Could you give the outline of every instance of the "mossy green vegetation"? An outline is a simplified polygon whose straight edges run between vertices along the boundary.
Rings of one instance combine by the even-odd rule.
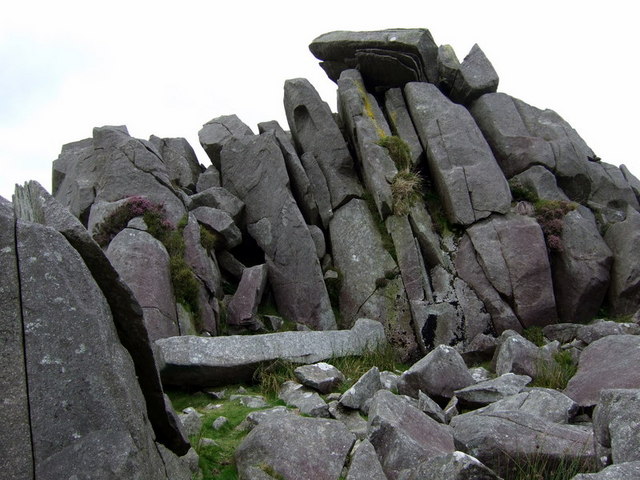
[[[534,203],[535,217],[543,231],[546,244],[550,252],[562,252],[564,248],[561,237],[564,224],[564,218],[566,214],[577,208],[577,204],[572,202],[552,200],[539,200]]]
[[[398,170],[391,183],[391,188],[393,203],[393,213],[396,215],[407,215],[412,207],[423,200],[422,191],[423,183],[422,178],[418,172],[412,170],[411,155],[410,149],[406,142],[397,136],[384,136],[376,143],[386,149]]]
[[[538,199],[538,198],[534,191],[528,187],[525,186],[520,182],[513,178],[508,181],[509,187],[514,201],[526,201],[531,203],[535,203]]]
[[[384,221],[380,216],[376,207],[375,202],[372,196],[369,192],[365,192],[363,197],[369,209],[374,220],[375,225],[382,239],[383,247],[397,263],[397,254],[393,240],[386,228]]]
[[[504,480],[564,480],[572,478],[580,473],[588,473],[597,471],[592,461],[576,459],[570,459],[554,460],[541,455],[531,458],[519,458],[515,463],[509,474],[504,475]]]

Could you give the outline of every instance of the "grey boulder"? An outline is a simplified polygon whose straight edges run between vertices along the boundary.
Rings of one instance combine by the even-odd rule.
[[[298,367],[294,370],[294,374],[299,381],[304,385],[314,389],[323,394],[329,393],[341,384],[345,379],[344,375],[335,367],[325,362],[319,362],[311,365],[305,365]]]
[[[484,465],[477,459],[463,452],[455,451],[455,452],[428,460],[422,463],[412,471],[409,480],[423,480],[426,478],[434,480],[501,480],[495,472]]]
[[[373,445],[368,440],[364,439],[355,446],[351,454],[351,459],[346,480],[387,480]]]
[[[640,389],[610,389],[601,391],[598,404],[594,410],[593,422],[596,441],[604,447],[611,449],[611,457],[612,463],[617,464],[627,462],[640,461],[640,438],[638,434],[640,427]]]
[[[467,104],[487,93],[492,93],[497,90],[499,79],[497,74],[491,63],[477,44],[474,44],[470,51],[461,64],[456,76],[449,96],[455,101],[459,103]]]
[[[220,153],[224,145],[230,140],[235,137],[240,137],[253,134],[252,130],[235,115],[227,115],[214,118],[203,125],[202,129],[198,133],[200,143],[210,159],[214,167],[218,170],[220,169]]]
[[[636,461],[634,462],[630,462],[612,465],[611,465],[596,473],[579,474],[571,478],[571,480],[634,480],[640,477],[640,461]]]
[[[334,480],[339,477],[348,454],[354,442],[355,438],[342,423],[335,420],[299,417],[294,415],[282,416],[277,422],[267,422],[259,424],[245,438],[235,452],[236,463],[240,479],[256,478],[251,471],[265,472],[264,478],[271,478],[274,474],[286,480],[293,480],[303,478],[312,478],[320,480]]]
[[[486,405],[503,399],[509,396],[520,393],[531,380],[531,377],[524,375],[516,375],[512,373],[506,373],[494,379],[479,382],[454,392],[455,396],[463,403],[474,405]]]
[[[288,406],[298,408],[301,414],[315,417],[329,417],[329,407],[316,391],[310,389],[302,385],[292,381],[286,381],[282,386],[278,395],[278,398],[284,401]]]
[[[369,405],[373,397],[378,390],[382,389],[382,385],[380,381],[380,373],[377,367],[374,366],[364,374],[340,397],[339,402],[342,406],[354,409],[359,409],[365,413],[369,410]]]

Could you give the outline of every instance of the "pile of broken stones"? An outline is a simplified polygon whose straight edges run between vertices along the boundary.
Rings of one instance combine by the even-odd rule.
[[[212,165],[202,166],[184,138],[133,139],[124,126],[95,127],[92,137],[65,145],[53,166],[52,195],[34,181],[18,187],[11,203],[0,198],[0,294],[3,366],[0,451],[7,470],[24,479],[91,478],[189,479],[197,470],[197,455],[163,388],[197,388],[249,381],[259,365],[281,359],[303,364],[297,381],[282,385],[281,398],[294,409],[255,412],[247,422],[251,431],[235,454],[241,478],[421,479],[510,478],[520,466],[541,460],[549,473],[571,463],[599,473],[576,475],[576,479],[639,478],[640,388],[638,318],[640,303],[640,181],[625,168],[604,163],[560,116],[497,91],[499,77],[477,44],[461,63],[449,45],[437,46],[427,29],[330,33],[316,38],[309,47],[338,88],[338,112],[334,114],[305,78],[285,81],[284,104],[289,132],[273,121],[259,124],[259,136],[233,114],[214,118],[202,126],[198,138]],[[413,364],[405,373],[369,371],[341,396],[321,379],[336,374],[325,362],[339,356],[358,355],[388,341],[399,360]],[[530,387],[561,352],[571,357],[578,370],[563,391]],[[425,199],[399,212],[393,185],[401,170],[410,168],[422,177]],[[408,158],[402,168],[382,139],[400,137]],[[141,204],[162,216],[158,223],[170,232],[171,245],[157,234]],[[548,343],[539,348],[520,335],[532,327],[542,328]],[[491,372],[468,367],[491,359]],[[630,323],[597,319],[603,311]],[[115,221],[127,209],[135,213],[120,225]],[[113,229],[100,246],[96,241],[108,227]]]

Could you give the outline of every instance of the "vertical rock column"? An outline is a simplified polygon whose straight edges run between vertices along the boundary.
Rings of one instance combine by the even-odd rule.
[[[270,134],[257,136],[247,136],[230,140],[221,150],[221,173],[223,186],[245,203],[247,230],[264,252],[269,274],[269,281],[281,314],[292,321],[320,330],[333,329],[336,325],[313,240],[302,215],[289,189],[288,178],[282,153]]]

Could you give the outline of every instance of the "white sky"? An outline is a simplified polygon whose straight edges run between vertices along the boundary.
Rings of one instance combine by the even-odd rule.
[[[41,1],[17,0],[4,3],[0,17],[0,195],[10,199],[14,184],[34,179],[51,189],[51,162],[57,157],[63,144],[89,137],[94,126],[126,124],[134,137],[187,137],[204,165],[210,164],[196,136],[203,123],[217,116],[235,113],[257,132],[256,123],[276,119],[287,129],[282,103],[283,83],[288,78],[307,77],[335,111],[335,84],[328,80],[307,47],[316,36],[329,31],[420,27],[429,28],[437,44],[452,44],[461,61],[475,42],[479,44],[500,75],[500,90],[540,108],[551,108],[565,118],[604,161],[617,165],[624,163],[640,177],[640,157],[635,147],[640,99],[634,89],[640,77],[638,54],[640,41],[635,2],[626,0],[572,1],[561,0],[511,1],[492,0],[351,1],[347,0],[293,1],[200,1],[72,0]]]

